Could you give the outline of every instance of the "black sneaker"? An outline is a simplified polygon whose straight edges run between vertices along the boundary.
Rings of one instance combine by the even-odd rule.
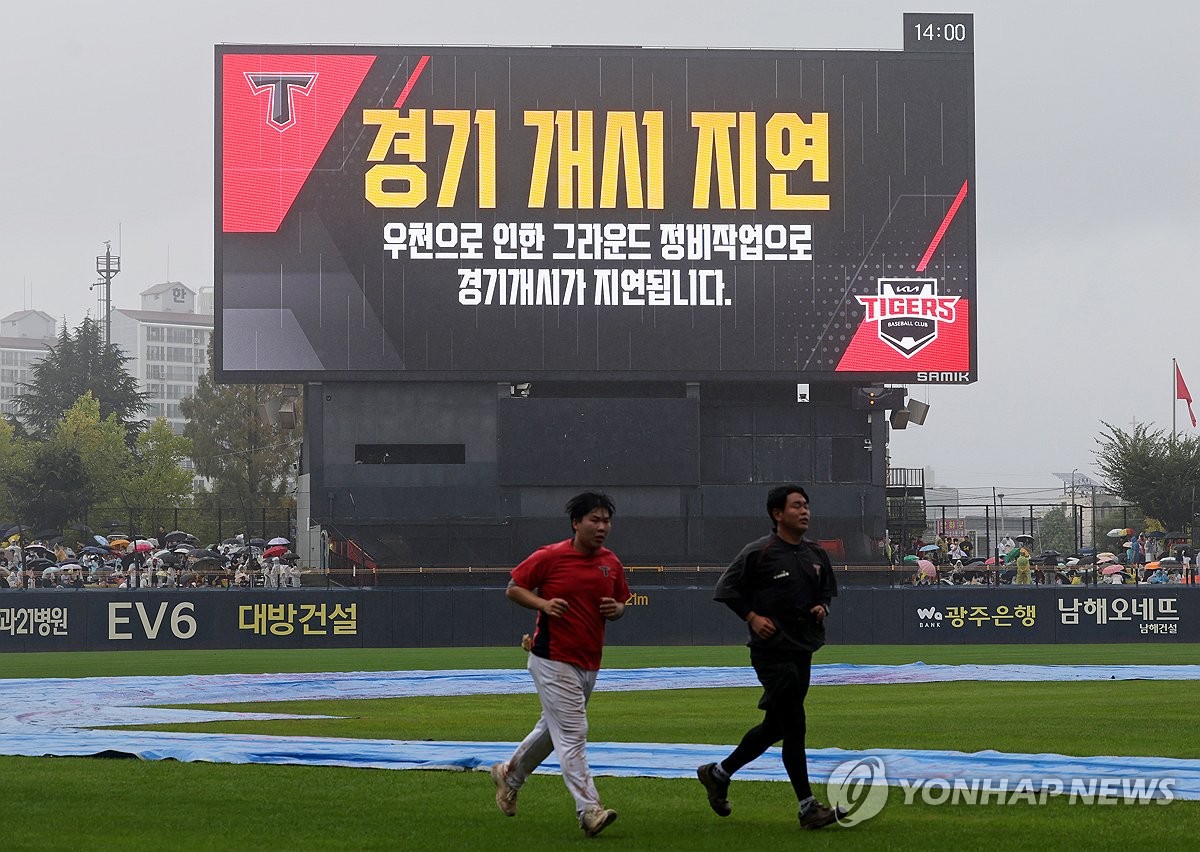
[[[712,809],[718,816],[725,817],[731,815],[731,806],[727,799],[729,780],[720,781],[714,773],[716,763],[708,763],[697,768],[697,777],[706,790],[709,804]]]
[[[799,813],[799,821],[802,828],[815,830],[829,825],[837,821],[838,815],[836,811],[826,806],[818,800],[814,800],[809,808]]]

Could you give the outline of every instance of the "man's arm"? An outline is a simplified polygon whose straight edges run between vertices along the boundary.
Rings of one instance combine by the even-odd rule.
[[[828,616],[832,597],[837,595],[836,577],[833,572],[831,562],[826,552],[820,548],[815,548],[821,563],[820,581],[821,589],[818,601],[809,610],[818,621],[822,621]]]
[[[754,612],[750,603],[743,593],[746,573],[752,559],[756,560],[763,547],[764,539],[759,539],[747,545],[725,570],[719,579],[714,594],[714,599],[725,604],[747,623],[754,634],[765,640],[775,633],[776,629],[774,622],[771,618]]]
[[[599,612],[606,620],[613,621],[620,619],[625,614],[625,602],[609,597],[601,597],[599,605]]]
[[[534,592],[519,585],[511,579],[506,589],[506,598],[526,608],[542,612],[552,617],[561,617],[569,608],[567,601],[561,598],[545,599]]]

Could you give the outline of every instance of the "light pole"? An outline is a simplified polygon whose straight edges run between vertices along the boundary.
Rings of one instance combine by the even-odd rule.
[[[1076,492],[1075,487],[1077,468],[1071,471],[1071,495],[1072,515],[1073,537],[1073,544],[1075,552],[1078,553],[1080,547],[1082,518],[1076,505]]]
[[[106,348],[111,342],[111,288],[112,278],[121,271],[120,257],[112,254],[111,249],[111,241],[105,241],[106,253],[96,258],[96,270],[102,279],[92,285],[89,289],[99,286],[104,287],[104,304],[105,344]]]

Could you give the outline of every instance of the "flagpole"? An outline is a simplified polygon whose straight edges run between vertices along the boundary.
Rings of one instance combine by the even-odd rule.
[[[1176,433],[1176,418],[1178,395],[1178,374],[1177,359],[1173,358],[1173,372],[1172,381],[1174,386],[1172,408],[1172,442],[1174,442]]]

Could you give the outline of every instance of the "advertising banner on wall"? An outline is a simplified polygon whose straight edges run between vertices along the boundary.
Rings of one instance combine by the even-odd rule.
[[[216,47],[216,286],[219,377],[231,381],[297,380],[772,379],[963,383],[976,380],[973,32],[970,15],[905,15],[904,50],[822,51],[568,47],[386,47],[241,45]]]

